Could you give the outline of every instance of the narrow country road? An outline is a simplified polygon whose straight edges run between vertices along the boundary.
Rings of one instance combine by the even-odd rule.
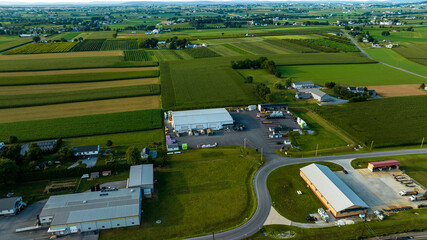
[[[422,149],[405,150],[393,151],[365,153],[328,156],[303,158],[287,158],[279,156],[272,151],[269,151],[264,154],[266,158],[266,162],[256,173],[253,180],[254,189],[256,194],[257,202],[257,208],[254,214],[247,222],[236,228],[226,231],[213,234],[217,240],[234,240],[241,239],[254,234],[262,227],[268,216],[271,208],[271,199],[267,188],[266,181],[269,174],[276,169],[283,166],[295,164],[321,161],[346,160],[356,158],[363,158],[378,157],[391,156],[415,154],[427,153],[427,148]],[[188,238],[194,240],[208,240],[213,239],[212,234],[203,236]]]
[[[427,77],[413,72],[411,72],[407,70],[400,68],[397,67],[380,61],[378,61],[370,57],[358,44],[345,30],[341,29],[341,30],[353,43],[366,57],[370,59],[378,62],[379,63],[392,68],[408,73],[419,77],[427,79]]]

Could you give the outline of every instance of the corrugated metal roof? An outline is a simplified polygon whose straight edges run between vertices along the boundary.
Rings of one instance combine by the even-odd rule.
[[[369,206],[352,190],[339,178],[326,166],[317,164],[311,164],[307,166],[300,169],[309,180],[323,196],[336,211],[341,211],[354,206],[367,207]]]
[[[16,200],[21,197],[11,197],[9,198],[4,198],[0,199],[0,211],[6,210],[10,210],[14,208]]]
[[[310,93],[314,95],[316,95],[320,97],[325,96],[323,95],[327,95],[327,94],[320,90],[316,88],[305,88],[303,89],[298,89],[298,92]]]
[[[214,109],[192,110],[187,111],[183,111],[171,112],[174,125],[180,125],[201,124],[206,123],[223,122],[227,122],[231,124],[233,123],[233,119],[225,108],[218,108]]]
[[[143,165],[139,165],[131,166],[129,177],[129,187],[136,187],[144,185],[152,185],[154,180],[153,179],[153,164],[141,164]]]
[[[55,196],[50,197],[40,214],[40,217],[53,216],[53,220],[50,226],[90,221],[123,217],[139,216],[140,212],[140,202],[141,192],[139,188],[135,189],[120,189],[116,191],[102,192],[88,192]]]
[[[371,164],[375,167],[383,167],[387,166],[400,165],[400,162],[396,160],[389,160],[385,161],[373,162],[368,163]]]

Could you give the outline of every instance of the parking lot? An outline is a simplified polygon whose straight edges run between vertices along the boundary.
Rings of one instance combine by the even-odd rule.
[[[290,129],[300,129],[293,116],[285,113],[285,118],[271,119],[257,118],[257,111],[245,111],[241,112],[229,112],[235,121],[235,125],[240,126],[242,123],[245,127],[244,131],[239,131],[232,129],[228,130],[226,129],[215,131],[214,132],[213,136],[202,135],[196,136],[189,136],[186,134],[182,134],[178,137],[176,137],[170,132],[171,138],[175,139],[180,146],[184,143],[187,143],[189,149],[197,148],[198,145],[211,144],[217,143],[218,146],[233,145],[244,145],[246,140],[246,146],[249,147],[260,150],[262,148],[265,153],[271,153],[276,149],[280,149],[283,145],[283,143],[286,138],[269,138],[269,127],[276,127],[280,125]],[[172,129],[169,122],[165,119],[165,125]],[[263,121],[269,123],[263,123]]]
[[[410,201],[408,196],[402,196],[398,193],[403,190],[408,191],[413,191],[415,187],[420,190],[419,196],[425,192],[421,187],[415,184],[413,187],[408,187],[395,180],[393,174],[402,174],[401,170],[395,170],[384,172],[372,172],[367,169],[354,169],[347,167],[348,174],[341,172],[335,172],[337,176],[341,179],[363,200],[364,200],[373,211],[377,210],[381,211],[382,210],[393,209],[407,207],[417,208],[418,205],[422,204],[427,204],[427,200],[421,201]],[[408,180],[411,176],[404,175]]]

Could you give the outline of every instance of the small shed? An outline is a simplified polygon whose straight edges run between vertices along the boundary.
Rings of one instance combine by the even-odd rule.
[[[150,153],[150,149],[148,148],[143,148],[141,152],[141,157],[142,159],[146,159],[148,158]]]
[[[92,172],[90,175],[90,176],[92,179],[99,178],[99,172]]]
[[[112,171],[110,170],[106,171],[103,171],[102,174],[103,177],[110,176],[112,175]]]
[[[177,144],[171,144],[167,145],[167,151],[179,151],[179,145]]]
[[[399,169],[400,163],[399,161],[395,160],[386,160],[388,161],[370,162],[368,165],[368,169],[373,172],[378,171],[390,170],[395,169]]]
[[[256,110],[256,105],[249,105],[248,107],[248,111],[252,111]]]

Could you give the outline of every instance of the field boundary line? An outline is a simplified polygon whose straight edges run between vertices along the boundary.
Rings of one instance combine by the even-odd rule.
[[[384,65],[395,69],[398,70],[414,75],[422,78],[427,79],[427,77],[410,71],[394,66],[380,61],[378,61],[369,56],[357,43],[345,30],[341,29],[341,30],[355,45],[366,57],[370,59],[378,62],[379,63]]]

